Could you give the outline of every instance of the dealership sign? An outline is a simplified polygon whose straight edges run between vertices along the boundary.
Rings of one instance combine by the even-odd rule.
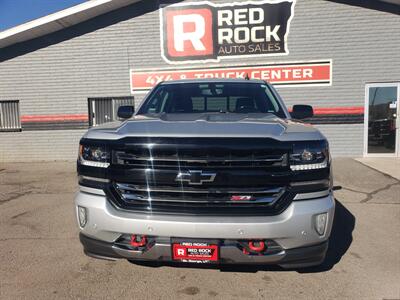
[[[285,55],[289,53],[287,42],[290,23],[294,13],[295,0],[263,0],[261,1],[251,1],[236,3],[215,4],[207,1],[178,4],[161,7],[160,12],[161,51],[163,57],[167,62],[172,64],[193,62],[216,62],[226,58],[262,56],[273,55]]]
[[[327,61],[309,62],[302,62],[278,64],[269,64],[245,66],[216,67],[202,68],[190,68],[156,70],[143,70],[139,71],[131,70],[130,72],[131,92],[150,89],[160,82],[165,81],[187,79],[228,78],[240,78],[259,79],[267,81],[275,85],[331,85],[332,64],[330,60]]]

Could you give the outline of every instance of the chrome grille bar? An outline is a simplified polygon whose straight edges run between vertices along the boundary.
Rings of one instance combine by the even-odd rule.
[[[179,192],[186,193],[202,193],[206,194],[211,193],[221,193],[240,194],[244,194],[248,193],[255,194],[275,194],[281,192],[282,188],[280,187],[264,189],[235,189],[233,190],[228,188],[208,189],[203,189],[188,187],[184,187],[176,186],[178,187],[164,186],[150,186],[140,185],[121,183],[116,183],[116,187],[121,190],[137,191],[144,192],[168,192],[175,193]]]
[[[182,204],[187,203],[197,203],[206,205],[211,204],[243,205],[248,204],[252,205],[257,204],[268,204],[273,203],[285,192],[285,188],[274,188],[259,190],[253,190],[249,189],[240,191],[216,190],[201,190],[193,188],[170,189],[160,188],[144,188],[144,186],[140,186],[123,183],[115,183],[114,185],[121,198],[126,201],[157,202],[163,202],[178,203]],[[248,195],[252,200],[238,201],[231,201],[231,195]]]

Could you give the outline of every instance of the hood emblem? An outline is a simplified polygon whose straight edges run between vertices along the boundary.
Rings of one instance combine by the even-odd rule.
[[[213,182],[216,176],[216,173],[210,172],[204,172],[200,170],[190,170],[186,172],[179,172],[175,180],[175,181],[182,182],[186,182],[192,185],[201,185],[206,182]]]

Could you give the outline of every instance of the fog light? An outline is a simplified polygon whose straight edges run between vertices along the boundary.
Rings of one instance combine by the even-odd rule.
[[[326,225],[327,219],[327,213],[321,213],[323,214],[316,215],[315,218],[315,230],[316,230],[318,234],[322,236],[325,232]]]
[[[87,211],[85,207],[78,206],[78,216],[80,227],[82,227],[82,228],[86,225],[87,221]]]

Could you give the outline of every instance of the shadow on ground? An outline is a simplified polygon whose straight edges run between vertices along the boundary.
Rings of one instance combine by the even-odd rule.
[[[297,270],[301,273],[309,273],[322,272],[330,270],[334,265],[338,263],[349,248],[353,240],[352,233],[354,229],[355,225],[355,218],[353,214],[339,201],[335,198],[336,206],[335,211],[334,222],[329,243],[329,247],[327,253],[326,258],[323,264],[317,267],[302,269],[304,270]]]
[[[326,258],[323,264],[319,266],[300,269],[294,269],[300,273],[312,273],[325,272],[330,270],[338,263],[349,248],[353,240],[352,233],[355,226],[355,217],[351,212],[336,199],[335,198],[336,206],[334,220],[329,245],[327,252]],[[175,263],[163,262],[135,262],[131,261],[131,263],[156,268],[166,266],[181,268],[219,269],[222,272],[241,272],[254,273],[260,271],[294,271],[292,270],[284,269],[278,266],[270,265],[263,266],[251,265],[199,265]]]

